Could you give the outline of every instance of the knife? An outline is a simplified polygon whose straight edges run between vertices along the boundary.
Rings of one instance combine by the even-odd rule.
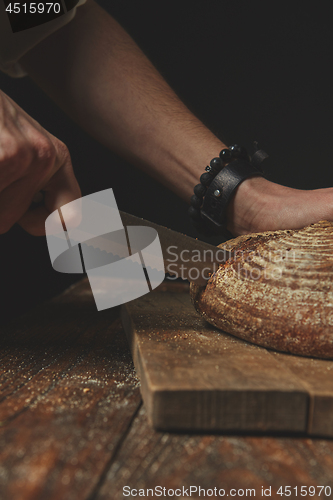
[[[124,227],[131,226],[145,226],[155,229],[159,237],[163,256],[165,272],[172,276],[197,283],[201,285],[207,284],[207,281],[218,268],[223,263],[230,257],[230,253],[223,249],[160,225],[121,211],[119,211],[122,222]],[[129,247],[124,239],[119,237],[113,233],[109,235],[105,235],[93,238],[80,244],[84,247],[93,247],[104,252],[104,259],[117,255],[116,260],[128,254]],[[129,252],[132,254],[140,250],[132,247]]]
[[[147,226],[156,230],[160,240],[165,268],[165,272],[171,275],[200,284],[206,284],[211,275],[217,270],[220,265],[230,258],[231,254],[225,250],[215,246],[160,225],[135,216],[124,212],[120,211],[121,218],[124,226]]]

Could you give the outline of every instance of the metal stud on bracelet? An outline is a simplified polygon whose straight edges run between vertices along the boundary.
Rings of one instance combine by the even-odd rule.
[[[258,175],[262,176],[261,162],[269,156],[263,150],[259,150],[257,142],[254,142],[255,152],[251,159],[245,148],[236,144],[224,149],[220,152],[219,157],[213,158],[200,178],[200,183],[194,187],[194,194],[191,198],[191,205],[188,212],[198,232],[208,235],[217,234],[227,234],[227,237],[233,237],[226,229],[226,213],[228,204],[235,190],[240,183],[247,178],[253,176]]]

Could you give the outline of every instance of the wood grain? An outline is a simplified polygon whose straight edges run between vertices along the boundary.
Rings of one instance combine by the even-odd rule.
[[[145,406],[139,410],[141,398],[128,347],[119,321],[117,309],[97,313],[88,284],[84,281],[69,290],[57,299],[44,305],[10,324],[0,337],[1,378],[0,475],[0,500],[116,500],[124,498],[123,487],[128,484],[131,488],[152,488],[158,485],[167,488],[179,488],[194,485],[204,488],[255,488],[259,498],[261,486],[272,487],[272,499],[281,499],[276,490],[281,486],[309,486],[324,485],[333,487],[333,441],[295,437],[242,436],[228,433],[224,435],[155,432],[148,421]],[[201,341],[205,338],[204,330],[198,327],[193,344],[189,336],[181,340],[188,342],[189,356],[182,355],[189,367],[191,358],[197,356],[196,362],[200,365]],[[184,314],[177,327],[184,338],[190,316]],[[174,341],[160,333],[162,350]],[[164,325],[172,326],[172,308],[164,316]],[[179,298],[179,304],[185,303],[188,299],[182,294]],[[171,286],[175,293],[179,293],[179,286],[175,283]],[[281,370],[293,371],[295,367],[282,366]],[[159,290],[169,290],[169,285],[163,284]]]
[[[309,435],[320,436],[333,437],[333,365],[332,361],[291,356],[284,355],[280,353],[271,352],[271,355],[275,357],[280,363],[300,379],[308,391],[309,397],[309,410],[308,427],[307,431]]]
[[[138,385],[128,348],[122,332],[117,310],[106,311],[101,314],[96,310],[88,284],[84,282],[60,297],[7,327],[2,333],[1,345],[3,354],[0,413],[0,500],[24,500],[86,498],[97,488],[104,471],[127,431],[141,403]]]
[[[152,293],[122,307],[122,321],[130,342],[134,362],[141,380],[141,390],[150,421],[158,429],[214,430],[281,431],[306,432],[307,424],[309,396],[304,384],[287,367],[283,367],[267,350],[249,344],[217,330],[207,324],[195,311],[187,294],[165,293]]]
[[[192,485],[207,489],[216,487],[225,489],[227,493],[232,489],[255,489],[257,498],[266,498],[261,496],[261,487],[272,488],[271,498],[275,500],[282,499],[277,493],[280,486],[298,487],[298,496],[289,498],[300,498],[299,493],[302,486],[329,486],[333,489],[333,441],[283,437],[270,437],[200,434],[180,434],[159,432],[152,429],[146,413],[146,408],[142,407],[111,466],[94,500],[120,500],[124,498],[122,489],[125,485],[138,490],[161,486],[167,488],[188,488]],[[312,498],[323,500],[323,496],[314,495]],[[191,497],[199,498],[198,493]]]

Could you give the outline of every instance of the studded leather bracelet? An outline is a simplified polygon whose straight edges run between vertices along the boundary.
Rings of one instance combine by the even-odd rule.
[[[236,189],[242,181],[250,177],[257,176],[263,176],[263,172],[261,166],[261,162],[269,156],[262,150],[258,150],[258,145],[255,141],[255,153],[250,157],[244,147],[234,145],[224,149],[220,152],[219,157],[213,158],[200,178],[200,183],[194,187],[194,194],[191,198],[191,205],[189,209],[189,214],[193,221],[198,232],[208,235],[219,234],[227,236],[229,238],[233,236],[226,230],[227,222],[227,207]]]

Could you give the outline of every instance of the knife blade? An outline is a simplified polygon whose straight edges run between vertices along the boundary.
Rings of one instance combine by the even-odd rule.
[[[129,244],[127,227],[136,226],[145,226],[156,230],[160,241],[163,257],[165,272],[172,276],[197,283],[204,286],[212,274],[218,269],[219,265],[225,262],[232,255],[225,250],[155,223],[119,210],[121,219],[127,235],[127,240],[122,230],[95,237],[87,234],[77,228],[75,232],[80,242],[85,264],[89,263],[89,267],[93,268],[119,260],[142,250],[139,242],[137,248]],[[149,268],[154,269],[154,255],[150,255]],[[91,253],[92,250],[99,250],[97,254]]]
[[[180,278],[198,283],[205,284],[211,275],[216,271],[220,264],[224,263],[230,256],[229,252],[210,244],[186,235],[155,223],[124,212],[120,211],[120,215],[124,226],[147,226],[156,230],[160,240],[166,273]]]

